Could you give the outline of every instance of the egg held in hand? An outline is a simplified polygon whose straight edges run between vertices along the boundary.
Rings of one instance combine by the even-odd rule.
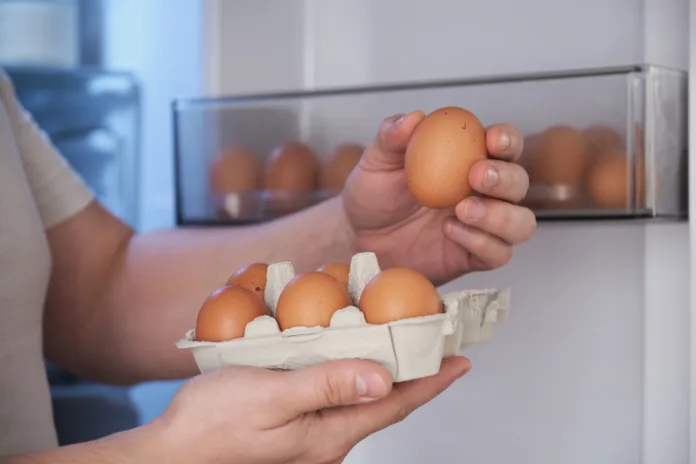
[[[312,271],[295,276],[282,291],[277,303],[275,316],[281,330],[285,330],[294,327],[312,327],[317,326],[328,327],[334,312],[352,305],[352,302],[345,285],[326,273],[317,271]]]
[[[267,273],[268,265],[264,263],[254,263],[238,269],[228,280],[226,285],[228,286],[245,288],[254,292],[263,300],[267,281]]]
[[[442,303],[436,288],[425,276],[416,271],[405,268],[391,268],[381,272],[373,277],[368,283],[360,296],[359,308],[363,313],[367,322],[371,324],[382,324],[402,319],[432,315],[442,313]]]
[[[346,263],[336,262],[331,262],[323,265],[316,270],[323,272],[333,277],[340,282],[346,286],[348,285],[348,282],[350,270],[350,265]]]
[[[464,109],[455,107],[447,107],[435,111],[426,116],[415,129],[408,144],[405,155],[405,170],[408,188],[422,206],[439,209],[453,207],[473,192],[469,182],[469,172],[476,162],[487,158],[486,133],[481,121],[472,113]]]
[[[242,338],[248,323],[261,316],[268,315],[268,311],[262,300],[252,291],[241,287],[224,286],[212,293],[204,302],[198,314],[195,331],[195,337],[197,341],[220,342]]]

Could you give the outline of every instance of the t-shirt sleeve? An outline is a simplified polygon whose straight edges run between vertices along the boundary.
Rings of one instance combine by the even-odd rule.
[[[29,184],[46,230],[73,216],[85,208],[94,198],[93,193],[79,175],[71,168],[46,135],[37,125],[32,118],[22,107],[16,97],[14,87],[6,74],[0,69],[0,100],[7,111]]]

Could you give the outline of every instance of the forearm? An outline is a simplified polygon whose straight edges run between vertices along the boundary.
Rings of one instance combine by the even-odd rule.
[[[101,439],[81,444],[66,446],[49,451],[5,457],[0,457],[0,464],[91,464],[95,463],[108,464],[133,464],[157,462],[172,462],[171,458],[176,455],[160,437],[153,425],[149,424],[129,431],[117,434]]]
[[[180,229],[151,233],[133,237],[125,248],[110,282],[95,328],[109,347],[101,353],[101,362],[109,365],[118,376],[118,381],[137,381],[151,379],[179,378],[194,375],[197,371],[190,353],[175,349],[174,344],[186,331],[194,326],[198,310],[205,297],[224,283],[235,270],[249,263],[291,261],[298,271],[313,269],[328,261],[336,260],[347,261],[352,254],[352,241],[339,197],[307,210],[274,222],[248,227],[200,229]]]

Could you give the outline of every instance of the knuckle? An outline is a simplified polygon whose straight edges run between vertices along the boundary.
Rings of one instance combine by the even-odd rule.
[[[340,376],[335,373],[328,373],[319,384],[318,389],[320,394],[327,404],[335,405],[336,406],[348,403],[356,397],[356,392],[349,387],[350,383],[343,380]]]
[[[491,241],[490,245],[486,247],[487,263],[491,269],[496,269],[504,266],[509,263],[512,257],[512,246],[495,241]]]
[[[537,221],[536,216],[533,211],[527,208],[524,208],[524,214],[526,217],[524,221],[526,225],[524,233],[522,235],[522,241],[527,241],[531,239],[535,232],[537,227]]]
[[[500,255],[500,261],[498,265],[498,267],[502,267],[506,265],[511,261],[513,254],[513,248],[510,246],[506,246],[503,251]]]
[[[355,446],[357,444],[354,440],[344,437],[340,441],[335,448],[329,457],[331,458],[330,462],[342,462]]]
[[[413,409],[408,406],[409,405],[404,404],[400,404],[396,409],[393,418],[393,423],[396,424],[402,422],[412,413]]]
[[[308,460],[319,464],[328,464],[341,463],[344,459],[348,452],[343,453],[336,449],[326,448],[325,450],[320,452],[316,452],[314,456]],[[308,461],[303,461],[301,462],[305,463]]]
[[[510,176],[509,174],[508,181],[505,187],[509,193],[511,201],[516,202],[523,200],[529,187],[529,178],[525,169],[520,165],[512,163],[508,163]]]
[[[510,237],[517,235],[521,218],[514,205],[500,203],[501,207],[498,211],[499,213],[496,218],[494,226],[495,230],[499,231],[498,236],[503,237]]]
[[[482,230],[474,229],[470,231],[470,236],[471,244],[472,248],[479,250],[485,250],[487,251],[491,244],[491,241],[489,236],[481,231]]]
[[[312,462],[326,464],[343,462],[345,458],[350,452],[355,445],[347,438],[339,436],[335,436],[331,439],[324,441],[322,446],[313,446],[313,455],[310,460]]]
[[[517,173],[518,178],[517,182],[520,188],[519,199],[518,197],[517,201],[521,201],[525,198],[529,189],[530,183],[529,175],[526,169],[519,165],[515,165]]]
[[[404,421],[416,409],[416,405],[412,406],[407,401],[401,401],[394,405],[391,416],[392,424],[397,424]]]
[[[512,255],[512,247],[507,246],[502,250],[494,254],[490,262],[490,267],[493,269],[497,269],[502,267],[506,265],[511,261]]]

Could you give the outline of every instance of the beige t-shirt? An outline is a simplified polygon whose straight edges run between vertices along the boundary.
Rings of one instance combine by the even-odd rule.
[[[0,68],[0,456],[48,449],[58,445],[52,418],[51,402],[43,360],[42,339],[44,303],[51,271],[51,255],[45,231],[82,210],[92,201],[94,195],[72,170],[17,102],[12,85]]]

